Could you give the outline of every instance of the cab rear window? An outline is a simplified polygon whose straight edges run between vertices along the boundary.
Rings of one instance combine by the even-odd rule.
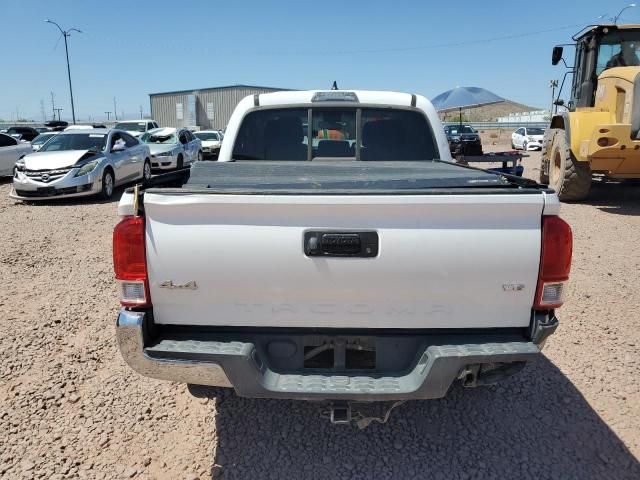
[[[238,160],[302,161],[309,160],[336,159],[372,161],[408,161],[432,160],[438,158],[438,152],[432,130],[425,116],[418,111],[386,108],[313,107],[313,108],[263,109],[248,113],[240,126],[233,151],[233,159]]]

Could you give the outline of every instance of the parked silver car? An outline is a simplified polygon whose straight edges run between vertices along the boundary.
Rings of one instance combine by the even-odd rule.
[[[200,139],[196,138],[188,129],[164,128],[159,128],[148,131],[140,137],[140,140],[149,146],[151,154],[151,166],[153,170],[165,170],[180,169],[196,161],[201,161],[203,158],[202,143]]]
[[[0,133],[0,177],[5,176],[11,176],[13,173],[14,166],[18,160],[28,154],[32,151],[31,146],[29,142],[23,142],[11,136]]]
[[[24,200],[36,200],[49,198],[72,197],[98,194],[107,199],[111,197],[116,186],[142,179],[147,184],[151,177],[151,156],[148,147],[132,136],[125,132],[113,129],[94,129],[90,130],[74,130],[60,133],[46,142],[39,151],[27,155],[16,163],[11,197]]]

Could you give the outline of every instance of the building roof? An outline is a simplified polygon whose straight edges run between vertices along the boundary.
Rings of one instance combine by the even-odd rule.
[[[273,87],[261,86],[238,84],[234,85],[231,85],[215,87],[211,87],[198,89],[180,90],[174,91],[162,92],[150,93],[149,96],[167,95],[174,94],[191,94],[198,91],[206,91],[228,89],[238,89],[242,88],[257,89],[265,90],[282,91],[289,91],[294,89]]]

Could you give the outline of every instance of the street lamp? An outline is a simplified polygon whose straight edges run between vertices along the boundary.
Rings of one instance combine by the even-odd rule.
[[[617,24],[617,21],[618,19],[625,10],[636,7],[636,5],[635,3],[631,3],[625,7],[612,19],[614,24]]]
[[[552,116],[554,113],[554,106],[555,90],[558,86],[558,80],[550,80],[549,86],[552,90],[552,99],[550,113]]]
[[[71,34],[72,30],[82,34],[82,31],[78,29],[74,28],[69,29],[65,31],[55,22],[47,19],[45,22],[50,23],[56,26],[64,37],[65,45],[66,57],[70,94],[72,114],[73,124],[77,123],[76,122],[73,96],[71,79],[70,70],[69,60],[67,39]]]

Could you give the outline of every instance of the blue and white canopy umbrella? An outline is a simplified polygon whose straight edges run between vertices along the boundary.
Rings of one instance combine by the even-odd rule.
[[[505,99],[485,89],[478,87],[457,87],[453,89],[440,94],[432,99],[432,103],[438,112],[446,113],[447,112],[458,110],[460,114],[460,122],[462,122],[462,109],[474,108],[492,104],[500,103],[505,101]]]

